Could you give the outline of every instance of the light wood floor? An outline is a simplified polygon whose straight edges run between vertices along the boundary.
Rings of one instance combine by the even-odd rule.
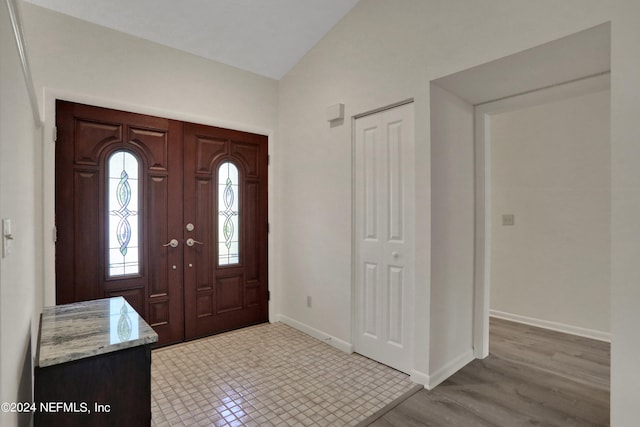
[[[483,360],[475,360],[432,391],[421,390],[372,423],[374,427],[431,426],[523,426],[527,425],[562,426],[609,426],[610,364],[610,344],[492,318],[490,333],[490,356]]]

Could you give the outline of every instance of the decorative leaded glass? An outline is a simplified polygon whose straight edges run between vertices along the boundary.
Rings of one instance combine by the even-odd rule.
[[[138,216],[139,194],[139,162],[131,152],[121,150],[113,153],[108,160],[107,181],[109,222],[108,227],[108,276],[115,276],[139,274],[139,225]]]
[[[218,264],[221,265],[239,264],[239,218],[240,214],[239,209],[239,183],[238,170],[236,166],[228,161],[219,166],[218,176]]]

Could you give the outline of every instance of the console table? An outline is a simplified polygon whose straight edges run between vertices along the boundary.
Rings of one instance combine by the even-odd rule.
[[[116,297],[44,308],[41,318],[34,372],[34,426],[149,426],[151,421],[151,345],[159,339],[153,330],[122,297]]]

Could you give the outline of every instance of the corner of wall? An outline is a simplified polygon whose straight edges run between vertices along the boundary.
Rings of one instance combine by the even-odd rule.
[[[429,375],[423,372],[414,369],[414,370],[411,371],[410,378],[411,381],[417,384],[423,385],[425,388],[429,389],[430,379]]]
[[[29,100],[35,124],[39,128],[42,124],[35,88],[32,77],[27,55],[27,51],[24,38],[19,6],[17,0],[6,0],[15,40]]]
[[[439,369],[427,376],[429,382],[424,386],[428,389],[431,390],[461,369],[476,358],[472,349],[469,349],[451,360]]]

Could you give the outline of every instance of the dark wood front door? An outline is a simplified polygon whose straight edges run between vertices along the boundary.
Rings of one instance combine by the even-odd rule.
[[[185,222],[194,226],[185,236],[185,332],[188,339],[268,320],[267,305],[268,296],[267,287],[267,141],[265,136],[193,124],[185,124],[185,201]]]
[[[56,303],[61,304],[120,295],[124,296],[155,330],[162,345],[267,321],[267,315],[266,137],[58,100],[56,108],[57,137],[56,148]],[[218,200],[218,176],[222,163],[238,168],[237,182],[224,182],[227,198]],[[195,130],[200,130],[199,135],[214,135],[223,151],[213,153],[209,143],[188,144],[196,135]],[[231,220],[220,233],[225,240],[220,246],[217,226],[225,227],[227,217]],[[202,156],[211,156],[205,169]],[[226,250],[226,259],[221,261],[221,248]],[[230,200],[235,203],[229,208],[224,207]]]

